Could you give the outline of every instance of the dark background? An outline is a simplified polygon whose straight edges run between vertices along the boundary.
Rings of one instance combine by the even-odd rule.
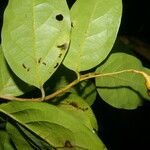
[[[144,101],[144,105],[135,110],[120,110],[112,107],[107,104],[98,97],[97,98],[97,99],[92,107],[96,115],[99,125],[100,130],[98,134],[105,144],[107,146],[108,150],[149,150],[150,148],[150,103],[146,101],[142,100]],[[150,11],[148,3],[148,0],[123,0],[123,14],[121,26],[119,31],[119,35],[133,36],[140,39],[141,40],[148,44],[150,44]],[[3,11],[5,7],[7,4],[8,0],[1,0],[0,3],[0,30],[2,26],[2,17]],[[149,66],[150,63],[146,59],[139,55],[137,55],[145,66]],[[68,0],[68,3],[71,7],[71,4],[75,1],[73,0]]]

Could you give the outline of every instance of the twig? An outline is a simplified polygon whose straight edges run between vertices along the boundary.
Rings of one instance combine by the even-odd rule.
[[[30,101],[35,102],[48,101],[56,97],[61,94],[65,93],[67,91],[71,88],[78,84],[79,82],[93,78],[102,77],[108,76],[112,76],[120,74],[129,72],[138,74],[143,76],[145,80],[145,84],[148,90],[150,90],[150,76],[147,74],[145,72],[132,69],[126,69],[128,70],[123,70],[115,72],[109,73],[97,73],[95,72],[89,73],[82,75],[72,82],[65,87],[47,96],[43,96],[45,97],[44,100],[42,96],[42,98],[19,98],[11,96],[0,96],[1,99],[12,101],[14,100],[19,101]]]

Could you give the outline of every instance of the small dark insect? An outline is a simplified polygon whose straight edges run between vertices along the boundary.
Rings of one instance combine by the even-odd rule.
[[[61,21],[62,21],[64,17],[63,16],[62,14],[58,14],[57,16],[56,14],[56,20]]]
[[[74,148],[73,147],[68,139],[67,141],[66,139],[64,147],[70,148]]]
[[[58,62],[54,67],[55,68],[57,68],[59,64]]]
[[[61,48],[59,49],[63,50],[67,49],[68,45],[69,44],[65,43],[61,45],[56,46],[58,47],[56,48]]]
[[[22,64],[23,68],[26,69],[28,68],[24,65],[26,64]]]
[[[41,63],[46,66],[46,63],[44,62]]]
[[[39,58],[38,61],[39,65],[41,62],[42,58]]]

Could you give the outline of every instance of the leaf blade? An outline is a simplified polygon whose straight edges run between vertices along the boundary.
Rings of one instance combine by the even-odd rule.
[[[1,64],[0,69],[0,96],[18,96],[23,94],[28,91],[29,91],[34,88],[25,83],[13,74],[13,73],[8,66],[4,57],[1,46],[0,47],[0,66]]]
[[[64,100],[60,102],[57,106],[58,107],[66,112],[69,112],[67,113],[71,114],[81,122],[83,122],[83,124],[89,128],[92,132],[98,131],[98,125],[94,114],[92,110],[88,104],[84,101],[85,100],[75,94],[72,94],[70,95]]]
[[[59,109],[55,106],[49,104],[43,103],[23,102],[11,102],[9,103],[0,105],[0,112],[1,112],[8,116],[12,119],[16,121],[21,125],[38,135],[43,139],[44,140],[50,144],[52,144],[50,139],[49,137],[51,136],[46,136],[48,132],[40,132],[40,136],[39,131],[45,130],[45,131],[49,128],[45,128],[46,127],[44,124],[44,128],[38,124],[35,125],[40,127],[35,127],[34,124],[37,122],[47,122],[56,124],[63,127],[72,132],[71,139],[74,138],[75,140],[70,141],[66,139],[61,135],[59,138],[61,138],[61,140],[57,141],[54,140],[53,147],[59,148],[60,144],[62,149],[67,147],[66,145],[70,145],[70,144],[75,148],[76,146],[81,148],[97,150],[97,148],[102,150],[106,148],[105,147],[95,134],[90,131],[87,127],[82,124],[80,124],[80,122],[70,115]],[[90,139],[90,143],[88,142]],[[29,124],[32,123],[32,125]],[[65,133],[66,132],[62,133],[65,134]],[[46,139],[44,138],[47,137]],[[59,146],[58,144],[59,141]],[[66,143],[67,140],[67,144]]]
[[[20,78],[26,82],[39,88],[43,85],[46,80],[50,77],[57,68],[61,62],[64,56],[67,51],[68,43],[69,45],[70,27],[69,10],[65,1],[65,0],[59,1],[60,5],[56,4],[56,0],[50,1],[51,0],[46,1],[38,0],[34,1],[34,0],[21,1],[17,0],[13,0],[9,2],[9,3],[5,11],[4,18],[4,23],[2,31],[2,45],[4,53],[9,65],[12,69]],[[63,19],[62,21],[57,20],[57,15],[62,15]],[[57,47],[62,45],[65,44],[65,47]],[[11,26],[7,25],[11,23]]]
[[[71,34],[71,42],[69,50],[63,62],[64,65],[70,69],[80,72],[81,71],[88,70],[94,67],[104,60],[109,53],[115,40],[118,29],[120,23],[121,13],[121,1],[119,0],[111,0],[113,1],[105,0],[89,0],[85,3],[84,1],[76,1],[71,10],[71,17],[73,22],[73,26]],[[80,11],[80,15],[78,14]]]
[[[113,106],[119,108],[130,109],[134,109],[141,105],[142,103],[142,98],[149,99],[147,92],[147,90],[144,84],[144,79],[142,76],[132,73],[126,72],[128,73],[124,73],[113,76],[96,78],[96,84],[99,95],[101,96],[104,101]],[[97,73],[100,72],[104,73],[120,71],[122,70],[129,69],[143,70],[143,68],[141,62],[135,57],[130,54],[125,53],[121,52],[116,52],[111,54],[107,60],[98,68],[97,69]]]

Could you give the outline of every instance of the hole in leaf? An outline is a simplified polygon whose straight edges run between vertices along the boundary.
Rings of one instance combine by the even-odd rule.
[[[56,20],[61,21],[62,21],[64,17],[63,16],[62,14],[58,14],[57,16],[56,14]]]

